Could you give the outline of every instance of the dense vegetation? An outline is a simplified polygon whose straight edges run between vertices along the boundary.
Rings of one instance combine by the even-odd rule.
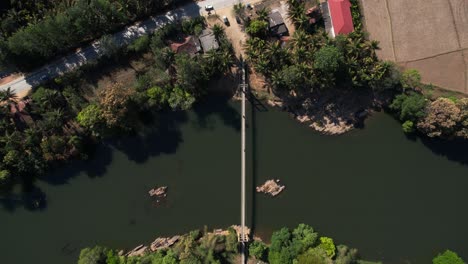
[[[12,183],[18,182],[29,183],[36,177],[42,175],[49,166],[74,158],[87,158],[85,146],[91,142],[120,133],[131,133],[140,125],[140,112],[156,116],[159,111],[189,109],[195,101],[207,94],[206,84],[209,79],[217,78],[228,72],[234,61],[231,44],[226,40],[223,30],[218,30],[216,36],[220,43],[220,48],[204,54],[198,54],[191,58],[188,54],[182,53],[176,54],[167,47],[169,39],[188,34],[194,34],[196,28],[205,27],[204,19],[184,20],[181,24],[171,24],[156,32],[154,36],[141,38],[124,50],[116,50],[102,61],[56,79],[34,90],[30,96],[19,102],[16,97],[10,90],[0,92],[1,108],[0,139],[0,186],[8,186]],[[127,56],[150,51],[153,58],[152,65],[139,75],[136,83],[115,83],[103,89],[89,91],[85,76],[105,65],[115,63],[118,58],[128,60]]]
[[[213,263],[238,263],[240,250],[237,240],[237,235],[231,227],[227,233],[221,234],[208,233],[206,227],[204,231],[196,230],[182,236],[178,242],[170,248],[160,249],[153,252],[149,251],[142,255],[129,257],[115,250],[100,246],[83,249],[80,254],[78,264],[167,264],[188,263],[192,264]],[[305,224],[300,224],[292,230],[283,228],[273,233],[269,245],[260,240],[253,240],[247,247],[249,258],[254,263],[287,264],[295,263],[300,264],[372,264],[377,262],[361,260],[357,250],[344,245],[336,245],[332,238],[321,236],[310,226]],[[465,262],[454,252],[447,250],[433,258],[432,264],[464,264]]]
[[[116,250],[109,249],[99,246],[92,248],[85,248],[81,252],[78,264],[91,264],[106,263],[121,264],[190,263],[195,264],[200,263],[237,263],[239,255],[237,236],[234,230],[230,229],[227,235],[208,233],[205,228],[204,233],[197,230],[185,235],[170,249],[163,249],[140,256],[131,257],[119,256]],[[322,237],[311,227],[302,223],[294,229],[283,228],[273,233],[270,246],[259,240],[252,241],[248,247],[249,256],[252,260],[263,261],[273,264],[284,264],[297,263],[301,264],[314,263],[318,264],[335,263],[343,264],[364,263],[370,264],[375,262],[361,262],[356,249],[351,249],[344,245],[335,246],[333,239],[326,237]]]
[[[74,48],[87,41],[95,39],[104,34],[114,31],[131,22],[156,12],[160,12],[166,8],[182,1],[178,0],[151,1],[147,0],[83,0],[61,1],[12,1],[9,7],[2,17],[0,43],[0,61],[2,65],[18,66],[22,68],[30,68],[44,63],[70,49]]]
[[[347,35],[339,35],[331,39],[324,31],[322,25],[309,23],[304,1],[289,0],[289,16],[297,29],[286,44],[278,40],[272,40],[266,33],[259,34],[257,24],[267,22],[266,10],[259,10],[257,18],[251,21],[246,31],[250,36],[245,45],[247,55],[255,70],[266,78],[274,94],[289,104],[290,108],[306,112],[312,107],[311,98],[316,97],[315,103],[328,91],[332,91],[336,94],[349,95],[349,91],[359,94],[366,93],[375,98],[384,98],[383,106],[388,105],[390,110],[402,121],[402,128],[407,133],[419,132],[430,137],[453,138],[468,138],[468,99],[444,98],[436,98],[433,102],[423,91],[425,86],[421,82],[421,78],[417,70],[411,69],[402,72],[394,63],[381,61],[376,56],[377,42],[368,40],[366,33],[362,29],[361,18],[357,1],[352,1],[352,13],[355,31]],[[373,107],[363,105],[360,107]]]

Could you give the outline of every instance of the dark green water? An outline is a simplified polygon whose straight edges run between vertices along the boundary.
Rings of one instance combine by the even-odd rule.
[[[437,252],[450,248],[468,260],[468,211],[466,207],[468,199],[468,173],[466,145],[443,146],[408,139],[403,135],[397,122],[385,114],[377,114],[368,120],[365,127],[343,136],[333,137],[321,136],[291,119],[286,113],[271,109],[252,112],[249,106],[248,120],[255,122],[248,125],[248,187],[252,192],[254,185],[270,178],[280,178],[287,187],[284,193],[273,199],[262,195],[248,196],[248,201],[254,205],[255,211],[249,206],[249,223],[258,235],[269,236],[273,230],[283,226],[293,227],[302,222],[312,225],[323,235],[331,236],[337,241],[357,248],[365,258],[390,263],[428,263]],[[26,209],[20,196],[0,198],[4,206],[0,211],[1,263],[43,263],[52,264],[75,263],[81,248],[97,244],[127,249],[150,241],[158,236],[178,234],[207,225],[211,228],[226,226],[240,222],[240,140],[238,104],[210,104],[191,112],[166,115],[159,121],[161,133],[148,132],[145,138],[132,138],[100,146],[92,159],[87,162],[75,162],[53,173],[49,178],[36,183],[38,189],[46,195],[47,205],[41,210]],[[155,185],[169,185],[169,199],[163,207],[155,208],[146,192]]]

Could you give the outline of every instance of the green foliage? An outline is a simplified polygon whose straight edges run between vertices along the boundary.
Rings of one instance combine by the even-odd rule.
[[[314,232],[314,230],[311,226],[304,224],[300,224],[295,228],[292,233],[292,242],[291,246],[295,256],[296,256],[305,251],[309,248],[312,248],[316,243],[318,237],[318,233]]]
[[[10,180],[11,176],[9,171],[7,170],[0,170],[0,187],[5,184]]]
[[[170,107],[175,110],[185,110],[190,109],[194,102],[195,102],[195,98],[188,92],[183,90],[180,86],[175,86],[169,96],[168,101]]]
[[[246,32],[250,35],[256,37],[265,37],[267,33],[268,26],[268,22],[261,20],[253,20],[253,22],[252,20],[247,28],[246,27]]]
[[[320,237],[320,243],[319,247],[320,247],[325,250],[326,254],[331,258],[333,258],[335,255],[336,248],[334,242],[332,238],[326,237]]]
[[[160,1],[154,1],[138,0],[128,1],[100,0],[75,0],[73,5],[67,6],[60,12],[53,12],[46,16],[41,20],[30,21],[28,25],[18,30],[6,39],[6,51],[11,61],[18,65],[30,67],[38,65],[52,58],[58,54],[69,50],[85,42],[99,37],[104,34],[112,32],[123,25],[140,17],[150,14],[155,11],[161,11],[161,9],[167,7],[172,4],[176,0]],[[13,29],[8,29],[9,32],[16,31]],[[12,24],[13,28],[17,27]]]
[[[416,69],[409,69],[404,71],[401,77],[401,84],[404,89],[415,89],[420,86],[421,78],[420,74],[419,73]]]
[[[455,252],[448,250],[447,249],[444,253],[440,254],[437,255],[432,261],[433,264],[465,264],[465,263]]]
[[[150,106],[156,106],[159,108],[161,108],[167,103],[169,94],[162,88],[158,86],[155,86],[150,88],[146,91],[146,93],[149,99],[148,102]]]
[[[103,121],[100,108],[99,105],[95,104],[90,104],[82,110],[82,111],[78,113],[77,118],[78,123],[82,126],[92,130],[101,124]]]
[[[259,260],[265,260],[265,257],[267,252],[267,248],[266,244],[261,241],[254,240],[249,246],[249,255]]]
[[[409,120],[412,121],[416,121],[421,118],[425,116],[424,110],[426,106],[427,102],[425,98],[420,94],[413,92],[408,93],[410,94],[403,94],[397,95],[389,107],[394,111],[397,112],[399,117],[401,121],[405,121]]]
[[[86,248],[82,250],[81,250],[78,262],[78,264],[104,264],[106,263],[107,255],[107,249],[103,247],[99,246],[95,246],[94,248]]]
[[[113,57],[119,52],[120,48],[112,36],[108,35],[104,35],[100,40],[100,50],[103,56],[103,57],[108,59]]]
[[[332,46],[325,46],[317,51],[314,55],[314,68],[323,72],[334,74],[339,68],[344,59],[342,53],[336,47]]]
[[[150,42],[150,38],[148,35],[144,35],[135,40],[134,42],[127,47],[128,50],[137,53],[145,51],[149,48]]]
[[[404,133],[408,134],[413,133],[415,129],[414,124],[412,121],[408,120],[406,121],[402,124],[402,129]]]
[[[300,264],[326,264],[330,263],[329,259],[327,256],[327,254],[324,249],[320,248],[312,248],[301,254],[297,259],[297,263]]]

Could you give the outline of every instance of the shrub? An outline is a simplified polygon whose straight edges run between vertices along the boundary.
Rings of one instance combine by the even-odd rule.
[[[402,124],[402,128],[404,132],[405,133],[409,134],[414,132],[414,123],[412,121],[408,120],[406,121]]]
[[[448,250],[447,249],[444,253],[440,254],[437,255],[432,261],[433,264],[465,264],[465,263],[455,252]]]
[[[259,260],[264,260],[267,250],[267,246],[262,241],[258,241],[256,240],[252,242],[249,247],[249,255]]]

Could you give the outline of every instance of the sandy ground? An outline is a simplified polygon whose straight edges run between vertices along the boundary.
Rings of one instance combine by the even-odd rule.
[[[10,82],[18,78],[22,77],[22,75],[20,74],[13,74],[9,75],[5,77],[0,79],[0,85],[2,85],[6,83]]]
[[[415,0],[411,1],[397,0],[361,0],[366,29],[370,34],[370,38],[379,40],[381,49],[378,53],[380,58],[394,61],[407,68],[417,68],[421,73],[423,82],[430,83],[454,91],[462,92],[468,95],[468,64],[466,58],[466,51],[468,47],[468,0]]]

